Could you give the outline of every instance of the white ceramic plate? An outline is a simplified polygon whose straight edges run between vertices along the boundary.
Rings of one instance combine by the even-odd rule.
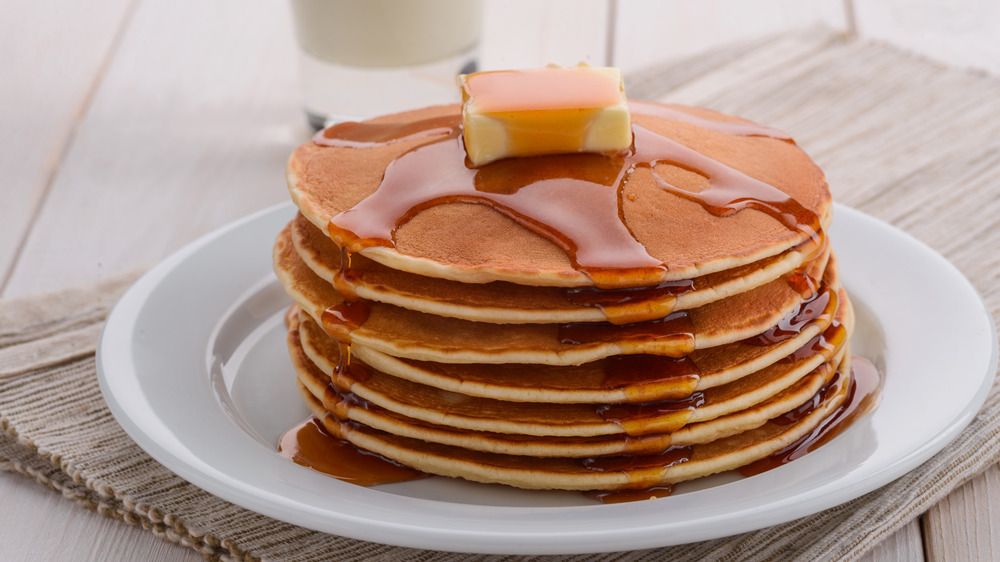
[[[835,506],[892,481],[940,450],[966,426],[984,402],[997,365],[997,341],[991,317],[969,282],[943,258],[902,232],[851,209],[838,205],[832,235],[844,282],[859,313],[853,353],[871,358],[886,378],[880,408],[822,448],[790,464],[748,479],[726,474],[681,487],[669,498],[613,505],[595,504],[575,493],[525,491],[440,478],[369,488],[346,484],[295,465],[276,454],[274,445],[282,432],[305,418],[285,349],[282,314],[289,301],[271,273],[270,254],[274,237],[295,212],[290,204],[263,211],[220,230],[183,249],[149,272],[129,290],[108,319],[98,350],[99,377],[107,403],[128,434],[153,457],[189,481],[225,499],[271,517],[318,530],[371,541],[421,548],[484,553],[579,553],[639,549],[716,538],[781,523]]]

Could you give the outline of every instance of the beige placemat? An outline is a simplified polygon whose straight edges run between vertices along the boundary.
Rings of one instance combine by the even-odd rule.
[[[940,66],[880,45],[846,40],[819,29],[805,33],[740,45],[633,74],[629,87],[631,97],[665,99],[708,106],[787,129],[826,169],[837,199],[905,229],[944,254],[974,282],[995,318],[1000,308],[1000,79]],[[94,347],[104,318],[133,275],[97,285],[0,303],[0,468],[25,474],[91,509],[145,528],[163,538],[198,550],[210,558],[296,560],[331,558],[346,560],[500,560],[512,557],[459,555],[394,547],[322,534],[279,522],[229,504],[191,485],[153,461],[124,434],[103,403],[95,378]],[[673,560],[855,559],[976,474],[1000,460],[1000,395],[995,388],[981,413],[953,444],[916,470],[885,487],[839,507],[791,523],[719,540],[647,551],[558,557],[567,560]]]

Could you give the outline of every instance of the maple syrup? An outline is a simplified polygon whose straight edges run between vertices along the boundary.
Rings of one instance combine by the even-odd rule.
[[[674,399],[688,397],[696,390],[701,378],[701,371],[693,360],[687,355],[677,358],[660,355],[638,354],[640,355],[617,355],[606,359],[603,368],[604,372],[603,389],[624,389],[631,402],[642,401],[643,391],[635,388],[641,384],[655,384],[662,396]],[[663,387],[670,387],[670,392],[663,392]]]
[[[755,336],[742,340],[741,343],[757,346],[771,346],[795,337],[800,334],[803,329],[823,316],[833,314],[837,301],[837,294],[831,290],[824,288],[801,302],[796,309],[767,330]]]
[[[661,354],[676,357],[684,356],[694,350],[694,326],[687,311],[679,311],[662,318],[645,322],[622,325],[598,322],[594,323],[568,323],[559,325],[558,339],[562,344],[577,345],[598,342],[617,343],[627,355],[629,349],[641,344],[652,342],[663,344],[665,351]]]
[[[427,474],[402,465],[379,455],[358,448],[349,442],[330,435],[313,416],[289,430],[280,438],[278,449],[282,456],[298,464],[346,482],[364,486],[402,482],[424,478]]]
[[[677,399],[648,402],[599,405],[596,409],[597,414],[606,421],[612,422],[620,426],[627,435],[639,435],[651,433],[668,433],[681,428],[687,423],[696,408],[703,406],[706,401],[702,392],[694,392],[688,397]]]
[[[820,394],[834,392],[836,385],[849,384],[848,394],[844,402],[811,432],[783,449],[771,455],[740,468],[739,472],[745,476],[755,475],[789,463],[828,442],[849,427],[854,420],[868,412],[875,405],[882,382],[882,376],[871,362],[863,358],[853,356],[851,360],[851,377],[844,377],[843,373],[839,373],[832,385],[825,385],[809,403],[799,412],[786,414],[771,421],[787,424],[797,416],[801,418],[808,414],[823,398],[818,398]]]
[[[395,131],[390,123],[353,123],[349,127],[338,125],[319,133],[317,143],[352,147],[358,142],[379,144],[413,138],[417,131],[431,127],[435,133],[424,143],[404,152],[387,166],[378,189],[355,206],[332,217],[327,230],[337,244],[356,251],[371,246],[393,247],[395,230],[426,208],[448,203],[485,204],[563,249],[576,269],[588,275],[596,287],[614,287],[624,269],[633,277],[654,281],[666,270],[664,264],[648,254],[624,223],[621,205],[624,186],[636,168],[669,164],[703,175],[709,180],[709,187],[696,193],[676,188],[653,173],[661,189],[696,202],[714,216],[729,216],[749,207],[765,213],[789,228],[813,238],[819,236],[819,217],[780,190],[641,126],[633,124],[634,142],[631,150],[620,154],[568,154],[526,158],[511,158],[474,168],[467,166],[457,115],[452,123],[443,118],[398,124]],[[739,130],[738,134],[771,136],[777,134],[765,128],[708,121],[703,126]]]

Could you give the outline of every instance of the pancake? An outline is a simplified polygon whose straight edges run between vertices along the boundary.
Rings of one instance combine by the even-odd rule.
[[[518,402],[472,397],[403,380],[375,370],[352,358],[349,368],[344,368],[342,346],[333,341],[306,315],[300,315],[298,327],[290,330],[290,352],[294,355],[300,352],[332,382],[336,391],[355,395],[377,406],[415,419],[469,430],[544,436],[551,435],[579,437],[614,434],[642,435],[651,433],[675,431],[687,424],[701,422],[744,410],[785,390],[826,361],[827,357],[818,354],[791,362],[782,362],[727,384],[675,400],[615,405],[601,404],[567,404]],[[839,345],[831,353],[842,351]]]
[[[617,356],[579,365],[557,366],[530,364],[449,364],[401,359],[357,345],[351,347],[352,357],[380,371],[415,382],[467,395],[514,401],[561,403],[610,403],[651,401],[683,398],[694,392],[725,384],[766,367],[801,349],[815,349],[829,359],[836,342],[846,339],[853,327],[853,312],[844,290],[840,288],[836,316],[821,315],[801,325],[796,335],[770,345],[742,342],[696,351],[683,358],[656,356]]]
[[[391,269],[360,254],[352,256],[348,275],[342,275],[342,251],[326,234],[299,214],[290,224],[290,236],[296,251],[315,274],[338,288],[342,293],[426,313],[475,321],[499,323],[533,323],[610,321],[617,324],[639,322],[659,318],[677,310],[692,309],[765,284],[794,271],[806,262],[817,258],[828,248],[825,237],[805,243],[783,253],[743,266],[693,279],[665,283],[651,290],[603,291],[583,288],[531,287],[502,281],[474,284],[427,277]]]
[[[289,335],[291,353],[300,383],[319,401],[327,411],[342,422],[355,422],[396,435],[487,452],[552,457],[580,457],[615,454],[652,454],[664,450],[670,445],[691,445],[731,436],[754,428],[805,403],[832,377],[846,349],[842,349],[832,361],[824,362],[792,385],[764,401],[735,413],[686,426],[673,432],[658,432],[624,436],[620,434],[585,437],[564,436],[560,437],[504,434],[486,431],[468,431],[461,428],[414,419],[380,407],[353,393],[339,391],[331,384],[329,375],[315,366],[296,344],[294,328]],[[451,422],[454,417],[446,417],[445,421]]]
[[[646,353],[679,357],[693,351],[743,340],[765,332],[817,294],[827,295],[829,302],[835,301],[836,281],[835,267],[826,267],[822,273],[823,283],[806,297],[784,279],[778,279],[762,286],[692,310],[673,313],[660,320],[623,327],[602,323],[562,324],[491,324],[430,315],[384,304],[362,302],[351,311],[336,308],[345,302],[344,297],[307,267],[286,236],[279,236],[274,251],[275,272],[290,296],[336,338],[345,339],[348,328],[352,343],[397,357],[453,363],[531,363],[555,365],[576,365],[620,354]],[[366,317],[358,325],[345,328],[344,317],[358,314]],[[832,315],[833,307],[828,306],[825,312]],[[826,266],[813,262],[810,267]],[[818,277],[816,270],[807,277]]]
[[[328,412],[309,390],[300,384],[300,390],[306,404],[332,436],[348,441],[359,447],[428,473],[487,483],[499,483],[529,489],[601,490],[640,489],[681,482],[740,467],[775,453],[808,435],[847,400],[850,387],[850,355],[846,354],[829,386],[817,392],[815,404],[786,423],[773,420],[741,433],[706,443],[687,446],[671,446],[655,455],[612,455],[581,458],[559,457],[535,457],[484,452],[390,434],[358,423],[342,422]]]
[[[755,463],[785,462],[772,456],[816,447],[869,407],[877,390],[866,370],[856,385],[849,346],[855,318],[826,231],[832,217],[831,194],[821,171],[787,134],[734,117],[676,105],[630,102],[632,146],[614,154],[580,153],[506,158],[474,167],[466,157],[459,107],[439,106],[329,127],[293,152],[287,165],[287,188],[300,213],[278,234],[273,247],[274,272],[295,303],[286,317],[288,350],[302,399],[328,434],[363,451],[429,474],[535,489],[614,491],[666,486]]]
[[[528,285],[632,287],[689,279],[746,265],[782,253],[810,239],[828,225],[833,214],[830,193],[822,172],[786,135],[729,116],[680,106],[633,103],[634,148],[626,156],[579,154],[503,160],[474,169],[467,168],[459,136],[459,107],[441,106],[376,118],[366,122],[328,129],[294,151],[287,166],[287,181],[292,199],[307,218],[348,252],[359,253],[394,270],[471,283],[506,281]],[[572,178],[563,185],[546,185],[546,197],[539,197],[538,186],[550,175]],[[399,133],[360,143],[351,136],[367,127],[375,138],[385,130]]]

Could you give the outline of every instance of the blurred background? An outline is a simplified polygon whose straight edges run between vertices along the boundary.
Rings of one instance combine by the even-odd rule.
[[[140,251],[150,262],[222,223],[284,199],[281,171],[287,151],[310,135],[303,116],[297,43],[288,2],[109,0],[97,2],[6,0],[0,4],[0,166],[4,204],[0,206],[0,294],[7,296],[63,287],[132,265]],[[478,58],[480,70],[585,62],[622,67],[627,78],[652,64],[793,30],[833,30],[889,42],[938,61],[1000,73],[1000,3],[993,0],[758,0],[751,2],[736,0],[484,0]],[[184,187],[196,181],[207,201],[226,200],[227,204],[190,205]],[[181,212],[186,226],[149,237],[150,231],[166,229],[156,214],[169,217]],[[405,88],[381,90],[384,99],[409,95]],[[79,263],[86,275],[66,274],[66,263]],[[26,263],[22,256],[45,248],[45,255]],[[101,229],[91,229],[88,215],[101,217]]]

